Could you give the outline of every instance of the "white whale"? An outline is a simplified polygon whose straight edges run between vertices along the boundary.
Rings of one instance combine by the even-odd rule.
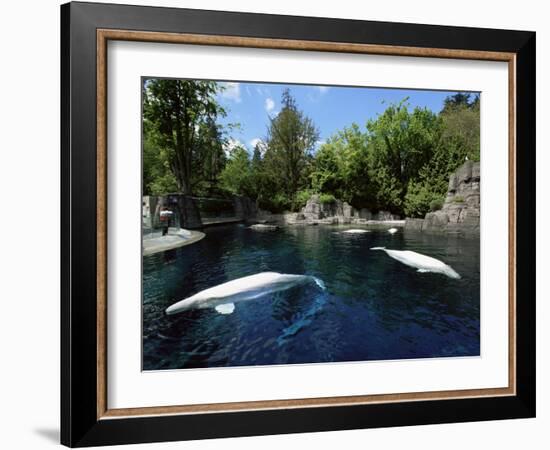
[[[392,258],[406,265],[417,269],[417,271],[422,273],[429,272],[442,274],[454,279],[460,279],[461,277],[453,268],[439,260],[413,251],[405,250],[395,250],[387,249],[384,247],[374,247],[370,250],[380,250],[384,251]]]
[[[368,233],[369,231],[370,230],[360,229],[350,229],[342,231],[342,233],[357,234]]]
[[[265,295],[289,289],[295,286],[306,284],[314,281],[320,288],[325,289],[323,281],[313,276],[303,275],[284,274],[273,272],[263,272],[257,274],[236,279],[199,292],[168,307],[165,312],[169,315],[175,314],[184,311],[194,309],[215,308],[218,313],[225,314],[231,314],[235,309],[234,303],[249,300],[253,300]]]
[[[398,231],[397,228],[390,228],[389,230],[388,228],[388,233],[393,234],[394,234]]]

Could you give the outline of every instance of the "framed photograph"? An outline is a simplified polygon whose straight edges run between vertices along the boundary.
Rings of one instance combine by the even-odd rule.
[[[535,417],[535,33],[531,32],[71,2],[61,7],[62,272],[61,353],[62,357],[61,442],[70,447]]]

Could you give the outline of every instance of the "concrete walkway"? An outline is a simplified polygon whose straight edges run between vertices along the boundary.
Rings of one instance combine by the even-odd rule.
[[[164,236],[160,233],[148,234],[143,236],[143,256],[146,256],[185,246],[199,241],[205,237],[204,233],[197,231],[189,230],[178,228],[169,228],[168,234]]]

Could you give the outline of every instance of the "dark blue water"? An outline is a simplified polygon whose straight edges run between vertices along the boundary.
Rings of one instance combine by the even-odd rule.
[[[359,235],[337,233],[345,228],[327,226],[290,227],[270,232],[259,232],[240,225],[207,229],[203,241],[176,250],[145,257],[143,261],[143,369],[148,370],[257,365],[468,356],[480,355],[480,315],[479,240],[401,231],[392,236],[382,229]],[[250,301],[237,303],[233,314],[223,316],[212,309],[187,311],[170,317],[163,314],[167,306],[207,288],[238,278],[264,271],[312,275],[325,281],[326,291],[312,283]],[[411,250],[437,258],[452,266],[463,277],[457,280],[435,273],[421,273],[396,261],[380,251],[368,250],[375,246]]]

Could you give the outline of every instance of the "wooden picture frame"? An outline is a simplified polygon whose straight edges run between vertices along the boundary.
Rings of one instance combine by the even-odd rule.
[[[62,215],[61,246],[62,275],[61,286],[61,383],[62,389],[61,442],[69,446],[83,446],[336,430],[359,428],[534,417],[535,411],[535,33],[529,32],[390,23],[86,3],[69,3],[61,7],[61,121],[61,192]],[[116,40],[332,52],[506,61],[509,68],[509,243],[509,384],[507,388],[278,400],[255,402],[217,403],[197,406],[183,405],[127,409],[110,409],[107,404],[107,319],[106,294],[107,254],[106,189],[107,119],[106,115],[107,43]]]

